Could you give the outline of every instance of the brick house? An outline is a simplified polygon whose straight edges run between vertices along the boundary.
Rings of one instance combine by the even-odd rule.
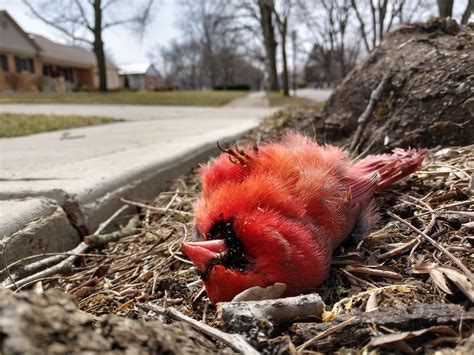
[[[0,11],[0,92],[23,91],[36,91],[59,92],[70,91],[76,89],[98,89],[99,82],[97,64],[94,53],[80,47],[63,45],[52,41],[42,36],[26,33],[6,11]],[[108,62],[107,67],[107,80],[109,89],[115,89],[120,87],[120,81],[117,68]]]

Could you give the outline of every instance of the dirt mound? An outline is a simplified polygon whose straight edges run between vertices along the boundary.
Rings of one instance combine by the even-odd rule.
[[[194,331],[186,324],[179,322],[168,325],[153,321],[149,322],[110,315],[95,317],[87,313],[78,311],[71,297],[56,289],[40,292],[28,291],[18,294],[0,288],[0,353],[11,354],[70,354],[74,353],[141,354],[155,353],[172,354],[182,353],[195,354],[209,354],[216,353],[214,345],[204,337]]]
[[[435,18],[426,23],[406,25],[387,35],[380,47],[375,50],[348,75],[335,91],[328,102],[323,113],[323,119],[317,122],[318,134],[323,133],[327,141],[344,144],[357,128],[357,119],[367,106],[371,91],[375,89],[385,73],[390,72],[390,77],[362,138],[361,148],[365,149],[369,146],[374,150],[389,149],[397,146],[425,147],[446,146],[470,144],[474,142],[474,59],[474,25],[459,26],[454,20]]]

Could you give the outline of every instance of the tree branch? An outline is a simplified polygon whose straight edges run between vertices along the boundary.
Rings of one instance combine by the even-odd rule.
[[[423,232],[406,221],[398,216],[388,211],[387,214],[398,221],[414,231],[421,236],[433,246],[443,253],[450,259],[463,271],[465,275],[472,284],[474,284],[474,274],[464,265],[460,259],[455,256],[445,248]]]
[[[163,315],[171,319],[184,322],[188,324],[196,330],[222,342],[236,351],[245,354],[255,355],[259,354],[245,339],[241,334],[229,334],[193,319],[181,313],[172,307],[164,308],[154,305],[142,303],[138,303],[137,306],[148,311],[152,311],[160,315]]]
[[[363,113],[359,116],[358,121],[358,126],[352,142],[350,147],[350,151],[353,152],[357,149],[358,146],[366,125],[371,115],[385,88],[387,82],[390,77],[390,71],[386,72],[377,86],[372,92],[370,96],[369,102],[366,108]]]
[[[82,5],[79,0],[74,0],[76,5],[78,8],[82,18],[84,26],[88,28],[89,30],[93,32],[94,29],[93,28],[90,24],[88,20],[84,9]]]
[[[76,41],[81,41],[87,43],[91,45],[93,44],[93,42],[88,40],[87,39],[75,36],[71,31],[62,26],[58,25],[58,21],[56,21],[53,19],[49,19],[42,15],[40,11],[39,11],[27,0],[23,0],[24,4],[29,8],[33,15],[46,24],[56,29],[66,35],[70,38]]]
[[[354,10],[357,18],[360,24],[360,32],[362,36],[362,38],[364,42],[365,47],[368,53],[369,51],[370,53],[370,46],[368,41],[367,34],[365,28],[365,24],[359,11],[356,4],[355,0],[351,0],[351,3]]]

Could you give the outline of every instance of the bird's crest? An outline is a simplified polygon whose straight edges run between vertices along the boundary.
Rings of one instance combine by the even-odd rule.
[[[245,149],[240,147],[236,144],[231,148],[224,148],[218,141],[217,144],[218,147],[221,152],[228,154],[230,162],[234,164],[240,164],[243,166],[248,166],[254,158],[251,155],[251,153],[246,152]],[[254,154],[257,154],[259,150],[256,140],[251,136],[245,136],[253,143],[252,150]]]

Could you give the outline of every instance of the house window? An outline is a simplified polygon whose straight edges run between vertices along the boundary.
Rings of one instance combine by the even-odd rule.
[[[60,68],[63,78],[64,76],[65,81],[71,82],[75,81],[73,79],[73,72],[72,68],[67,68],[61,67],[63,68]]]
[[[0,69],[4,72],[8,72],[8,63],[7,56],[4,54],[0,54]]]
[[[42,69],[42,72],[43,76],[52,77],[53,75],[53,69],[51,65],[44,65]]]
[[[26,72],[35,73],[35,68],[33,59],[29,58],[24,58],[15,56],[15,59],[14,57],[16,71],[20,73],[22,72]]]

